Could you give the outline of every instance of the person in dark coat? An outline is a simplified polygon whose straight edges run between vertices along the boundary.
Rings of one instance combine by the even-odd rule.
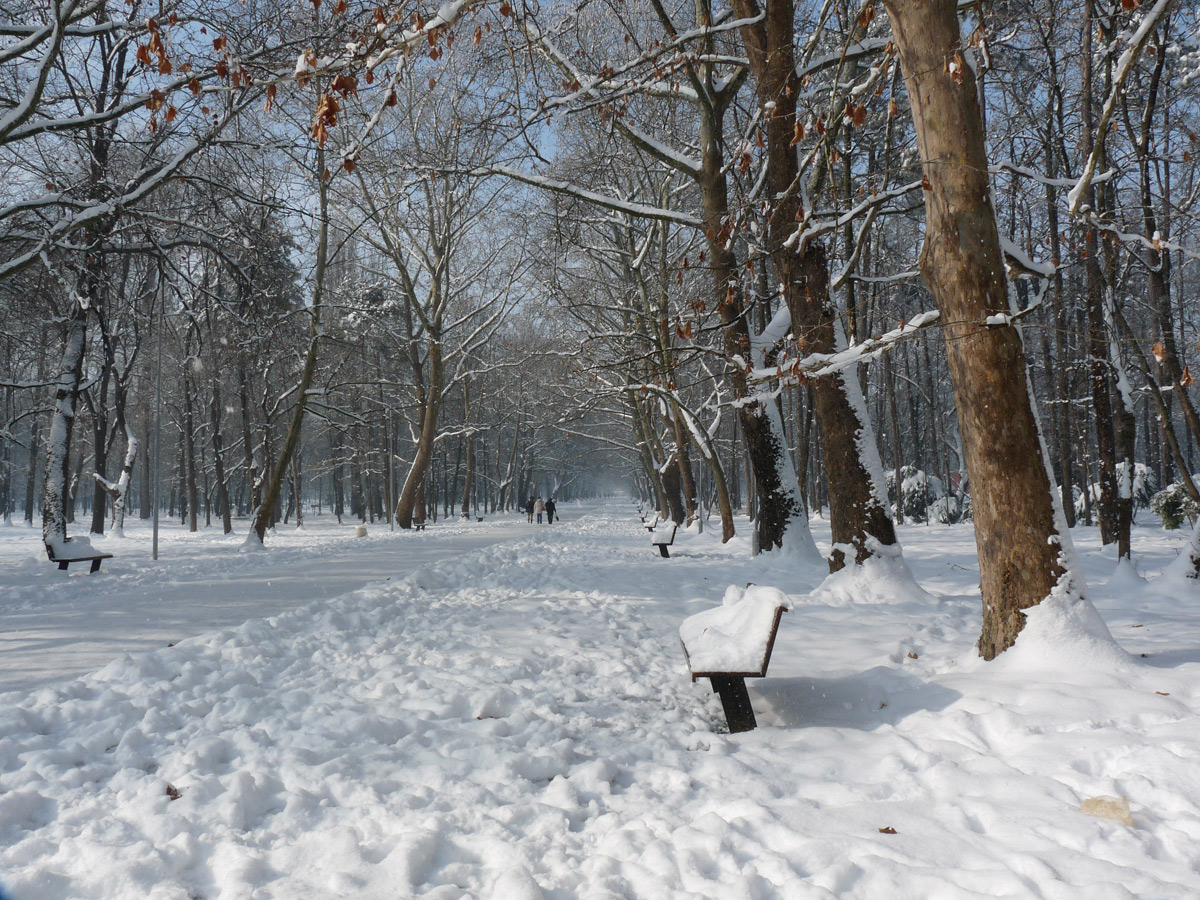
[[[525,506],[525,510],[527,514],[527,519],[529,523],[533,523],[535,500],[533,497],[527,499]]]
[[[556,504],[554,498],[552,497],[545,502],[545,511],[547,515],[547,524],[552,524],[554,520],[556,512]]]

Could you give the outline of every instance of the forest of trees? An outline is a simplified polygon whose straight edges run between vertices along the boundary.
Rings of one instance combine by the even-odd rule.
[[[40,524],[48,545],[74,532],[102,533],[157,507],[199,529],[246,517],[256,539],[315,510],[403,527],[438,516],[487,515],[536,493],[565,499],[624,489],[678,523],[707,520],[728,541],[748,512],[756,548],[787,548],[837,569],[897,555],[896,522],[975,523],[984,607],[980,652],[989,659],[1013,643],[1027,609],[1055,591],[1082,592],[1066,531],[1087,522],[1128,558],[1133,516],[1149,507],[1173,527],[1196,516],[1200,426],[1189,363],[1198,361],[1200,8],[1171,0],[729,0],[359,2],[355,0],[0,0],[0,505],[0,519]],[[818,552],[807,519],[818,512],[831,522],[833,547]]]

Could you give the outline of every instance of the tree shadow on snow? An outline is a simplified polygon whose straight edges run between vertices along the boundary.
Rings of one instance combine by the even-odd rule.
[[[893,725],[912,713],[945,709],[961,697],[960,693],[938,685],[925,682],[892,668],[879,666],[862,673],[838,678],[769,678],[747,682],[760,725],[790,728],[813,727],[831,727],[850,728],[869,731],[885,724]]]

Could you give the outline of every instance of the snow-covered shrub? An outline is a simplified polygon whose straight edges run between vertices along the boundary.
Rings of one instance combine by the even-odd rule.
[[[908,465],[900,468],[899,498],[897,494],[895,470],[890,470],[885,474],[889,499],[897,521],[925,521],[927,516],[943,522],[957,521],[957,517],[947,519],[942,517],[951,511],[957,516],[958,503],[936,505],[947,495],[942,480],[936,476],[931,476],[914,466]]]
[[[1194,525],[1200,510],[1195,502],[1188,494],[1181,480],[1172,484],[1152,496],[1149,504],[1150,508],[1162,521],[1164,529],[1171,530],[1178,529],[1186,517],[1190,525]]]
[[[962,505],[956,496],[949,494],[936,499],[930,506],[930,516],[942,524],[952,524],[960,521],[963,515]]]
[[[1143,509],[1148,508],[1157,486],[1154,475],[1145,463],[1133,463],[1133,475],[1131,488],[1135,509]],[[1118,484],[1122,483],[1125,477],[1126,463],[1120,463],[1116,465]]]

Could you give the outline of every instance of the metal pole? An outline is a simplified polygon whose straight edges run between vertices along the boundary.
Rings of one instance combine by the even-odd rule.
[[[165,294],[162,283],[162,273],[160,268],[159,276],[160,306],[159,329],[157,339],[156,385],[155,408],[154,458],[153,507],[153,526],[152,559],[159,560],[159,504],[161,433],[161,416],[162,354],[163,332],[165,325]]]

